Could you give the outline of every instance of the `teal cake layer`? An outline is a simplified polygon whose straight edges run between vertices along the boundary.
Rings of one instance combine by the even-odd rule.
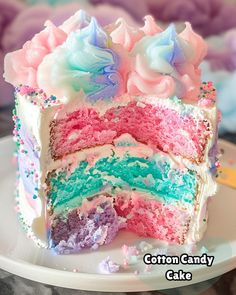
[[[76,206],[80,206],[84,198],[95,195],[102,191],[113,191],[119,188],[126,190],[136,190],[146,192],[167,203],[178,201],[185,203],[193,203],[196,194],[197,182],[195,171],[187,170],[181,170],[177,168],[173,169],[169,159],[157,156],[150,158],[135,157],[128,154],[121,158],[117,157],[114,153],[112,156],[101,158],[91,167],[87,161],[81,161],[71,174],[65,171],[53,172],[49,175],[48,180],[50,187],[48,194],[49,203],[55,210],[64,207],[71,208]]]

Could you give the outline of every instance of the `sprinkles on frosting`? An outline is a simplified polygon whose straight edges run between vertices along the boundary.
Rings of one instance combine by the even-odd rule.
[[[41,89],[34,88],[29,86],[21,85],[20,86],[15,88],[15,95],[19,94],[21,95],[25,95],[30,102],[31,103],[36,106],[37,106],[42,110],[44,110],[46,108],[52,107],[56,105],[60,105],[62,102],[60,99],[53,95],[49,96],[47,96],[45,92]]]

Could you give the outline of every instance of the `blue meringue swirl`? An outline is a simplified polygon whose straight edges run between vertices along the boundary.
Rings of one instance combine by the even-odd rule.
[[[48,92],[53,92],[53,94],[61,96],[67,96],[76,95],[81,89],[86,95],[87,99],[91,102],[99,100],[108,99],[117,95],[120,91],[120,85],[122,85],[122,79],[118,69],[119,67],[119,60],[118,56],[109,46],[110,39],[107,34],[98,24],[95,18],[91,18],[89,25],[79,30],[70,33],[65,43],[61,46],[56,48],[54,52],[45,58],[40,68],[42,74],[49,71],[51,72],[49,81],[44,81],[43,76],[40,81],[43,81],[42,87]]]
[[[183,40],[180,40],[173,24],[170,24],[166,30],[153,36],[147,36],[141,39],[136,45],[133,50],[133,54],[140,54],[144,56],[150,68],[156,72],[163,74],[167,74],[171,75],[176,69],[176,66],[186,61],[186,56],[185,56]]]

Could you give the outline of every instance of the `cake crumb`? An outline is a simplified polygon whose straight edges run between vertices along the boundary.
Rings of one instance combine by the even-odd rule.
[[[137,247],[135,246],[131,246],[123,245],[122,247],[122,251],[126,261],[127,261],[127,264],[132,265],[132,264],[136,264],[138,261],[138,260],[140,253]]]
[[[203,253],[207,253],[210,251],[204,246],[203,245],[200,249],[200,253],[203,254]]]
[[[152,269],[152,265],[146,265],[144,271],[146,273],[150,273]]]
[[[197,248],[196,244],[188,244],[190,245],[185,245],[185,247],[184,248],[186,253],[188,254],[192,254],[196,252]]]
[[[145,241],[141,241],[139,244],[139,246],[138,246],[141,252],[145,252],[152,249],[153,247],[153,246]]]
[[[111,260],[109,256],[108,257],[104,259],[104,260],[99,263],[99,267],[102,273],[110,274],[113,273],[117,273],[120,269],[120,265],[117,263]]]
[[[155,255],[166,255],[168,250],[167,248],[156,248],[155,251]]]

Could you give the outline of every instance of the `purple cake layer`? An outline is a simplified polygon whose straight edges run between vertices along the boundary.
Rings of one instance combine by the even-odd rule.
[[[99,245],[110,243],[116,235],[120,227],[118,215],[113,207],[112,198],[101,196],[88,204],[90,208],[86,208],[86,204],[84,204],[80,207],[69,211],[67,216],[63,218],[63,214],[60,215],[51,219],[51,228],[49,231],[49,235],[50,247],[55,249],[58,254],[76,253],[85,248],[97,249]]]

